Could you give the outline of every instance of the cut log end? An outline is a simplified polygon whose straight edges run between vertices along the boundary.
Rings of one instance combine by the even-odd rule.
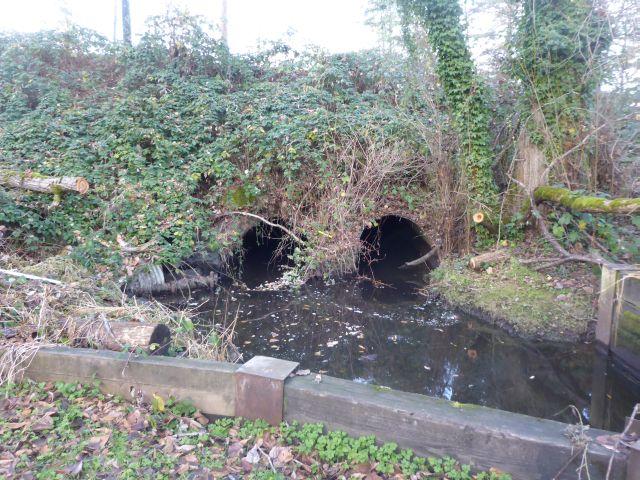
[[[88,182],[85,178],[81,177],[78,177],[76,181],[76,188],[77,192],[84,195],[88,192],[90,186]]]

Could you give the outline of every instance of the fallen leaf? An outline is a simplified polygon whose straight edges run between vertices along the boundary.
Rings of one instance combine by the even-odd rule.
[[[239,457],[244,449],[243,444],[239,442],[235,442],[229,446],[227,452],[228,457],[231,458],[235,458]]]
[[[28,424],[26,423],[28,422],[17,422],[13,423],[8,423],[4,425],[11,430],[16,430],[21,428]]]
[[[57,472],[64,475],[75,476],[79,475],[81,473],[83,466],[83,460],[81,459],[80,461],[75,464],[69,466]]]
[[[152,406],[153,410],[157,412],[164,412],[165,410],[165,403],[162,397],[154,393],[153,392]]]
[[[243,460],[244,460],[251,464],[255,464],[259,463],[260,459],[260,454],[258,450],[258,446],[254,444],[254,447],[250,450],[247,453]]]
[[[172,436],[168,436],[163,439],[164,444],[163,451],[163,452],[167,454],[173,453],[176,450],[175,445],[175,438]]]
[[[189,463],[196,464],[200,463],[199,462],[196,456],[197,455],[191,454],[184,456],[183,460]]]
[[[274,446],[269,453],[269,458],[273,461],[274,465],[279,468],[292,461],[293,459],[293,455],[290,447],[278,446]]]
[[[197,447],[194,445],[181,445],[176,447],[176,451],[177,451],[180,453],[187,453],[192,451]]]
[[[53,429],[54,421],[51,416],[46,415],[37,421],[31,425],[30,429],[35,432]]]
[[[91,437],[88,442],[87,448],[93,451],[99,451],[103,449],[111,436],[107,434],[107,435],[103,435]]]

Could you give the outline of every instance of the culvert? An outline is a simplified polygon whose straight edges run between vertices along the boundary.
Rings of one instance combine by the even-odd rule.
[[[427,259],[412,266],[407,264],[419,259],[432,251],[432,247],[414,222],[403,217],[392,215],[388,215],[377,220],[375,224],[364,229],[360,238],[363,245],[359,263],[359,273],[383,282],[394,282],[398,280],[405,280],[410,276],[419,275],[437,267],[438,259],[435,253]]]
[[[260,222],[260,223],[246,231],[242,240],[242,253],[239,259],[240,278],[248,287],[253,288],[268,282],[274,281],[280,278],[288,266],[292,264],[290,257],[293,252],[294,244],[289,237],[282,229]],[[272,223],[282,224],[277,220]]]

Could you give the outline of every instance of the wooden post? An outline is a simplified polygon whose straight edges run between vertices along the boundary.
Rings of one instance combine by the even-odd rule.
[[[618,289],[618,270],[603,265],[601,275],[601,281],[598,305],[598,318],[596,328],[596,339],[607,352],[612,344],[612,329]]]
[[[299,363],[290,361],[261,356],[255,356],[236,371],[235,375],[236,397],[236,416],[252,419],[263,419],[272,425],[277,426],[283,420],[284,390],[284,383],[288,376],[298,367]]]

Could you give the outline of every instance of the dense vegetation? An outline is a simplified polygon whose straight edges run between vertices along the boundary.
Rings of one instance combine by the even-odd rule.
[[[496,54],[497,70],[481,75],[472,57],[457,1],[377,0],[377,4],[396,11],[396,25],[403,29],[402,53],[378,51],[331,55],[312,50],[300,53],[278,43],[251,55],[233,55],[199,19],[176,14],[152,20],[140,42],[133,46],[119,45],[83,29],[0,36],[0,174],[83,175],[92,185],[87,195],[68,194],[57,207],[47,195],[0,189],[0,233],[15,246],[30,252],[73,246],[73,255],[85,265],[104,265],[116,272],[130,271],[144,263],[176,264],[196,249],[219,250],[233,245],[241,230],[221,221],[222,215],[241,209],[287,224],[301,239],[294,254],[298,277],[355,269],[361,229],[386,213],[400,213],[419,223],[446,252],[457,249],[467,251],[474,240],[483,248],[505,238],[521,242],[528,219],[528,198],[519,190],[545,182],[609,193],[633,193],[633,183],[621,181],[621,158],[634,158],[633,133],[628,133],[633,111],[613,121],[616,93],[596,95],[599,83],[613,74],[604,61],[611,40],[601,11],[588,2],[546,1],[533,10],[529,1],[518,2],[514,12],[515,26],[505,38],[504,51]],[[568,248],[595,249],[609,258],[628,260],[637,255],[640,244],[632,235],[640,222],[635,216],[614,221],[557,207],[548,216],[553,234]],[[469,230],[471,213],[490,213],[473,236]],[[519,208],[510,208],[512,192],[519,197]],[[638,166],[623,166],[631,179]]]
[[[0,222],[11,227],[11,236],[28,248],[39,248],[42,244],[76,245],[75,254],[85,263],[120,264],[123,259],[115,238],[138,245],[151,243],[154,260],[172,264],[193,250],[198,243],[218,248],[210,227],[217,210],[250,207],[254,212],[269,209],[291,222],[293,206],[303,213],[327,191],[339,201],[357,180],[352,163],[339,158],[349,148],[358,162],[367,149],[393,147],[404,163],[427,154],[423,138],[425,107],[418,98],[403,95],[401,65],[391,68],[373,53],[328,56],[318,53],[299,54],[280,44],[253,56],[233,56],[193,18],[174,16],[155,20],[139,44],[132,48],[114,45],[86,30],[3,36],[0,40],[0,148],[3,166],[48,175],[79,175],[88,178],[92,188],[86,196],[68,195],[58,208],[50,208],[47,195],[2,191]],[[411,180],[417,169],[409,167],[399,175],[395,191],[409,200]],[[332,231],[331,217],[305,228]],[[360,208],[373,208],[378,200],[376,190]],[[383,185],[385,191],[394,188],[393,179]]]

